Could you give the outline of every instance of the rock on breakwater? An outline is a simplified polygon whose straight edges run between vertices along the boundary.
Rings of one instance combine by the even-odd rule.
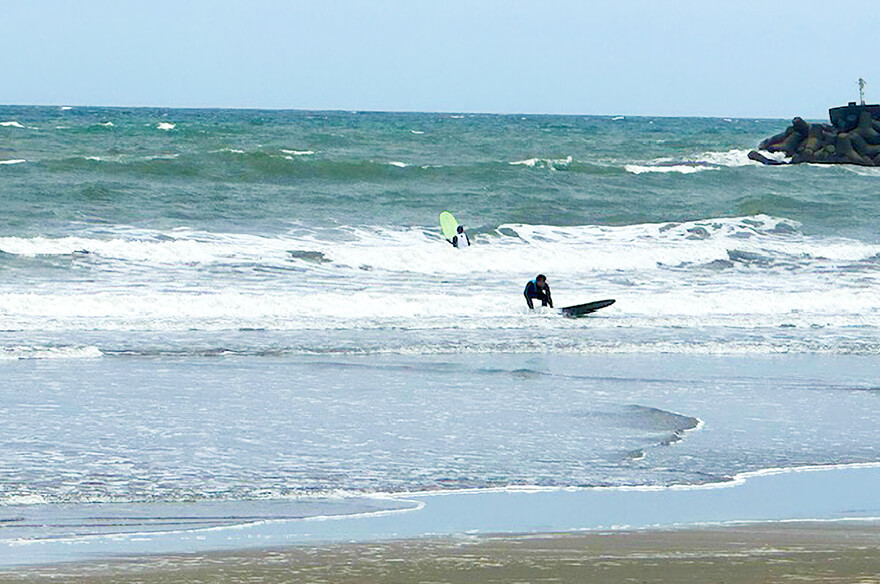
[[[750,159],[771,165],[804,163],[851,164],[866,166],[880,166],[880,120],[874,118],[869,110],[864,110],[859,114],[858,123],[847,131],[840,131],[838,127],[829,124],[809,123],[799,117],[794,118],[791,125],[783,132],[761,142],[757,150],[753,150],[748,155]],[[789,159],[783,162],[764,155],[761,151],[771,153],[782,152]]]

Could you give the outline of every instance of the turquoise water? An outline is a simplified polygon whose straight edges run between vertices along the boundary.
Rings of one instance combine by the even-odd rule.
[[[877,462],[875,361],[880,350],[879,172],[867,168],[818,166],[767,167],[748,161],[747,151],[788,124],[782,120],[10,107],[0,109],[0,427],[0,540],[11,546],[24,539],[239,525],[248,521],[373,512],[401,504],[383,498],[397,493],[488,488],[703,485],[770,468]],[[547,274],[557,307],[605,298],[618,301],[587,319],[567,319],[550,309],[527,310],[522,287],[539,272]],[[457,251],[442,239],[436,218],[449,209],[468,230],[473,247]],[[136,509],[125,525],[96,522],[94,509]],[[54,528],[35,527],[43,516],[64,516]],[[180,519],[179,504],[194,505],[190,519]]]
[[[809,234],[851,234],[871,240],[877,218],[874,171],[844,167],[763,168],[744,157],[761,139],[785,126],[786,121],[679,118],[638,118],[194,110],[14,108],[0,109],[2,158],[26,161],[3,169],[2,181],[6,203],[2,226],[7,234],[54,235],[66,233],[76,225],[122,225],[157,229],[190,228],[266,234],[284,233],[302,224],[333,227],[342,225],[435,228],[436,208],[449,208],[462,214],[471,228],[488,234],[507,223],[574,226],[678,222],[764,214],[800,222]]]

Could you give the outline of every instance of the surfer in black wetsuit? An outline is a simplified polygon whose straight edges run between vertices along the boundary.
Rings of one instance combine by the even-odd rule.
[[[539,274],[535,279],[528,282],[524,290],[524,295],[526,299],[529,309],[534,309],[533,299],[540,299],[542,302],[542,306],[548,306],[553,307],[552,299],[550,293],[549,285],[547,283],[545,275]]]
[[[467,234],[466,234],[462,225],[458,225],[457,230],[457,235],[453,236],[452,240],[449,242],[455,247],[460,249],[465,248],[470,246],[470,242]]]

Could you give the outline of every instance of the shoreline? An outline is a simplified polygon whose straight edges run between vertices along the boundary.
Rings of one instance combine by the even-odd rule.
[[[0,572],[0,583],[33,583],[63,580],[83,583],[166,583],[203,581],[277,583],[296,581],[347,583],[371,581],[468,583],[473,582],[621,582],[635,579],[642,582],[722,581],[732,583],[796,579],[808,582],[875,581],[880,571],[880,520],[855,523],[839,520],[828,522],[774,522],[675,529],[540,533],[420,538],[367,543],[344,543],[188,554],[125,556],[99,562],[52,565]]]
[[[0,539],[0,575],[9,570],[37,571],[71,565],[104,565],[119,557],[147,559],[185,554],[203,556],[238,555],[283,548],[306,550],[346,543],[361,545],[385,545],[389,542],[468,537],[484,538],[491,534],[601,533],[606,532],[725,529],[742,524],[784,525],[807,521],[814,525],[880,524],[880,500],[874,487],[880,483],[880,463],[860,463],[844,466],[771,469],[744,474],[727,483],[681,487],[646,488],[630,487],[541,490],[529,489],[413,494],[392,498],[398,503],[412,502],[412,509],[351,515],[274,519],[267,517],[255,521],[190,530],[183,526],[167,531],[91,534],[86,536],[30,540]],[[92,519],[107,523],[113,518],[95,506],[76,506],[70,522]],[[122,508],[135,516],[146,508]],[[181,517],[181,508],[171,509]],[[18,510],[26,512],[29,506],[21,506]],[[157,515],[152,520],[167,518]]]

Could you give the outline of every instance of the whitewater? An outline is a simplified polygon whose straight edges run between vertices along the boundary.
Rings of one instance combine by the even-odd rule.
[[[35,333],[186,331],[337,331],[340,341],[347,341],[343,331],[398,329],[411,332],[455,330],[470,331],[472,338],[457,350],[523,350],[519,336],[506,345],[497,330],[510,335],[540,329],[547,339],[543,346],[564,351],[587,349],[581,339],[612,328],[617,342],[606,350],[649,350],[638,336],[680,330],[681,350],[705,350],[705,344],[694,338],[694,331],[726,329],[731,351],[741,352],[746,330],[755,352],[818,350],[818,343],[804,344],[804,329],[834,348],[834,337],[847,338],[846,352],[872,353],[876,348],[873,334],[880,322],[880,303],[867,284],[877,276],[880,245],[843,237],[805,235],[797,222],[763,215],[697,221],[623,226],[559,226],[507,224],[475,234],[473,250],[456,251],[432,228],[345,227],[314,229],[302,224],[282,234],[215,233],[185,229],[163,231],[118,227],[67,237],[1,237],[2,258],[17,277],[5,283],[0,298],[5,330],[25,338]],[[520,290],[537,272],[549,273],[558,307],[610,296],[619,302],[585,323],[559,319],[553,310],[527,311]],[[290,349],[302,352],[343,348],[324,336],[312,346],[303,341]],[[853,329],[865,329],[861,346],[852,344]],[[111,340],[99,350],[113,352]],[[360,352],[381,348],[367,343]],[[718,351],[718,333],[711,345]],[[590,343],[592,353],[603,346]]]

